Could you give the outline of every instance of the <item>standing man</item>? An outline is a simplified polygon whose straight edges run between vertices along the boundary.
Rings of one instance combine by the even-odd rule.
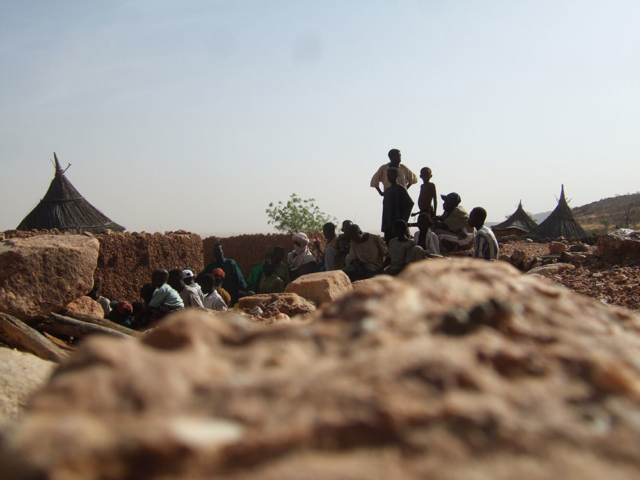
[[[387,178],[387,168],[392,167],[398,169],[397,183],[403,186],[407,189],[412,185],[417,183],[418,181],[416,174],[403,164],[401,164],[401,152],[397,149],[393,149],[389,151],[388,155],[390,162],[381,166],[371,179],[370,186],[376,189],[381,197],[385,193],[379,188],[379,184],[382,182],[384,189],[388,188],[391,185]]]
[[[249,295],[255,294],[248,291],[248,287],[242,274],[237,264],[233,259],[224,258],[224,246],[220,243],[216,243],[213,248],[213,252],[214,261],[209,262],[200,275],[205,274],[211,274],[216,268],[220,268],[224,273],[224,281],[222,286],[231,295],[231,300],[229,307],[233,306],[239,298]]]
[[[387,170],[387,178],[390,184],[385,190],[383,196],[383,203],[382,224],[381,229],[384,234],[384,238],[387,246],[393,237],[392,231],[395,221],[399,219],[406,221],[409,219],[414,203],[404,186],[397,183],[398,169],[390,167]]]

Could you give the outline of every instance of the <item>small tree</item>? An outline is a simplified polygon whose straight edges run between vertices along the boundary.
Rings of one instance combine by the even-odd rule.
[[[620,219],[625,228],[629,228],[634,222],[639,205],[640,207],[640,202],[635,201],[631,201],[622,208],[620,215]]]
[[[336,219],[320,211],[319,207],[315,205],[315,198],[303,199],[293,193],[285,205],[281,200],[275,206],[272,202],[266,210],[269,219],[268,223],[274,225],[276,230],[285,233],[292,234],[302,232],[314,232],[321,231],[324,224],[330,222],[336,223]]]

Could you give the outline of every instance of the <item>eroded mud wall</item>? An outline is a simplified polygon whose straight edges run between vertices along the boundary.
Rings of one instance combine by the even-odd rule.
[[[293,243],[292,236],[288,234],[248,234],[223,238],[215,236],[205,238],[203,241],[204,249],[204,265],[213,260],[212,250],[214,245],[218,242],[224,244],[225,256],[236,261],[245,278],[250,274],[251,269],[263,261],[267,252],[272,252],[275,246],[283,246],[288,254],[293,248]],[[322,236],[319,234],[307,234],[311,240],[310,248],[315,257],[319,257],[317,249],[315,245],[314,239]]]
[[[100,246],[97,269],[94,275],[100,282],[99,294],[111,300],[138,301],[140,289],[144,283],[150,282],[152,271],[157,268],[169,269],[191,267],[198,272],[203,269],[203,242],[199,235],[183,231],[153,234],[133,232],[102,234],[84,234],[98,239]],[[36,235],[61,235],[57,230],[26,231],[7,231],[0,234],[0,238],[26,238]]]

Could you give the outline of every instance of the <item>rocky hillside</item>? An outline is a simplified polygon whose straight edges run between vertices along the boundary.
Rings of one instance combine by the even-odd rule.
[[[573,213],[576,219],[586,231],[600,233],[617,227],[624,228],[637,228],[640,223],[640,192],[634,194],[618,195],[614,197],[599,200],[579,207],[573,208]]]

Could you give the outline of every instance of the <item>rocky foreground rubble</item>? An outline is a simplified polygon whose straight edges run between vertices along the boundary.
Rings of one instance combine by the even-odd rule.
[[[76,353],[64,361],[18,422],[0,430],[0,477],[18,479],[61,478],[67,479],[214,478],[240,479],[359,478],[448,479],[626,479],[640,476],[640,317],[628,310],[607,306],[534,275],[526,276],[506,263],[461,259],[427,261],[411,266],[397,278],[379,277],[357,286],[353,292],[311,314],[307,322],[260,325],[231,312],[215,316],[189,312],[176,315],[140,338],[89,337]]]
[[[634,310],[640,309],[640,232],[621,229],[600,237],[596,245],[586,245],[579,242],[563,242],[535,243],[522,240],[507,242],[501,245],[501,259],[528,273],[538,273],[575,291],[596,299],[606,304],[622,306]]]

